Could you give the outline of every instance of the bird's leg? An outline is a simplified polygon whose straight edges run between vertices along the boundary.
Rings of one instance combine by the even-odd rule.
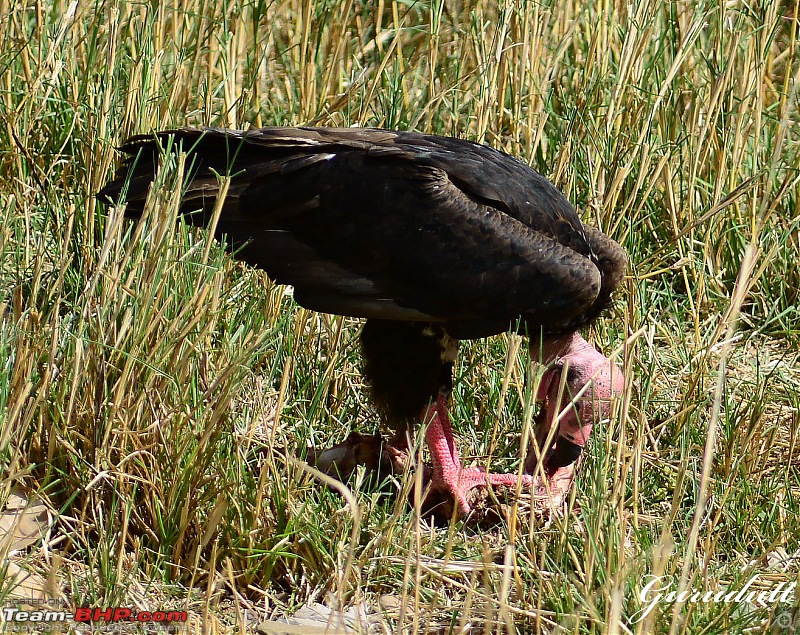
[[[517,474],[497,474],[487,473],[483,468],[475,467],[466,468],[462,467],[449,418],[446,393],[440,392],[436,400],[428,405],[423,412],[423,421],[429,424],[426,433],[426,439],[432,459],[433,473],[430,483],[431,490],[446,491],[454,497],[462,514],[467,514],[472,510],[467,496],[473,488],[483,486],[496,486],[515,487],[519,479]],[[532,476],[522,475],[522,485],[530,485],[534,482]]]
[[[422,417],[423,424],[427,424],[426,439],[432,459],[434,472],[434,479],[438,479],[444,482],[451,479],[451,475],[457,474],[462,468],[452,429],[449,418],[446,395],[441,391],[436,400],[429,403],[427,407],[423,410]]]
[[[555,363],[543,376],[537,396],[544,403],[536,434],[538,448],[531,451],[526,459],[525,470],[526,474],[536,474],[539,455],[543,458],[543,469],[553,500],[563,500],[573,481],[575,464],[587,442],[594,424],[610,416],[611,399],[624,391],[624,378],[619,368],[576,333],[565,338],[544,344],[540,347],[532,347],[532,351],[540,353],[544,362],[555,359]],[[551,445],[546,447],[548,437]],[[577,394],[586,387],[582,395]]]

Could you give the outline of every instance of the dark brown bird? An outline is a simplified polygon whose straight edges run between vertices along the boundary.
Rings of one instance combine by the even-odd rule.
[[[622,373],[577,332],[601,313],[624,276],[626,261],[623,248],[600,232],[583,224],[568,201],[549,181],[522,162],[486,146],[454,138],[375,129],[295,128],[276,127],[246,131],[184,129],[131,138],[120,148],[128,157],[116,176],[98,195],[102,201],[117,201],[127,184],[127,216],[140,216],[164,143],[173,135],[189,155],[191,168],[180,210],[190,224],[207,224],[219,190],[217,174],[232,176],[216,230],[244,261],[264,269],[276,282],[293,286],[295,300],[308,309],[368,319],[361,334],[365,374],[377,405],[388,421],[402,429],[415,419],[428,423],[426,438],[433,466],[430,488],[451,493],[464,513],[470,510],[469,493],[475,486],[516,486],[517,475],[490,474],[479,468],[462,468],[449,420],[448,402],[459,339],[481,338],[513,329],[528,335],[533,356],[549,364],[537,396],[545,402],[537,437],[542,444],[555,425],[550,447],[542,447],[544,473],[555,497],[563,496],[571,481],[573,467],[595,422],[609,413],[609,399],[623,388]],[[532,487],[537,462],[530,455],[523,481]]]

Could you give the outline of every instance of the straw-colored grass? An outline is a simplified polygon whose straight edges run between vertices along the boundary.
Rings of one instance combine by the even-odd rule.
[[[18,602],[20,570],[36,574],[29,590],[77,606],[188,609],[193,632],[239,632],[291,614],[305,604],[367,608],[378,616],[371,632],[395,632],[756,633],[800,623],[794,592],[785,603],[661,602],[639,622],[648,575],[664,575],[670,591],[738,590],[755,575],[759,590],[798,580],[800,549],[799,359],[800,189],[797,82],[800,77],[798,3],[585,2],[355,2],[348,0],[89,2],[0,0],[0,504],[15,491],[51,510],[38,539],[17,549],[2,539],[0,602]],[[251,126],[309,123],[415,129],[479,140],[523,158],[560,187],[584,218],[621,242],[630,253],[630,271],[616,305],[588,334],[606,353],[619,349],[628,385],[611,421],[598,429],[578,477],[572,511],[546,525],[524,519],[485,529],[429,526],[402,498],[387,497],[359,473],[338,491],[321,483],[297,457],[342,440],[350,429],[378,429],[357,368],[358,321],[304,311],[262,274],[236,262],[205,234],[174,222],[181,163],[162,173],[143,222],[133,226],[92,198],[115,167],[115,145],[131,134],[184,125]],[[525,350],[503,336],[463,345],[456,378],[454,418],[466,456],[515,466],[522,427],[530,421],[533,368]]]

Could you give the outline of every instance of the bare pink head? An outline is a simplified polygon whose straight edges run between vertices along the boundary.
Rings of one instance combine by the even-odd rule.
[[[624,391],[624,376],[618,366],[599,352],[576,332],[569,336],[543,342],[541,346],[531,345],[532,353],[537,354],[543,363],[553,362],[553,366],[544,373],[536,398],[543,402],[543,411],[537,435],[538,443],[543,444],[553,426],[557,424],[557,430],[552,436],[555,445],[551,454],[556,468],[574,461],[588,440],[594,424],[611,415],[611,400]],[[535,468],[535,461],[529,456],[526,467]]]

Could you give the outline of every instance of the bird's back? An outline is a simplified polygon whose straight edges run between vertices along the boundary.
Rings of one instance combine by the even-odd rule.
[[[490,148],[464,140],[415,133],[355,128],[267,128],[244,132],[214,129],[169,131],[131,139],[120,148],[129,156],[115,177],[99,194],[102,200],[116,200],[127,184],[127,216],[140,215],[159,160],[160,148],[172,135],[190,156],[181,212],[191,224],[206,225],[219,192],[218,174],[232,177],[217,230],[237,251],[237,257],[266,270],[277,282],[293,285],[298,302],[314,310],[370,318],[441,322],[457,337],[478,337],[505,330],[521,316],[526,325],[554,332],[573,330],[597,315],[623,277],[625,262],[623,249],[598,231],[584,226],[567,200],[543,177],[520,161]]]

